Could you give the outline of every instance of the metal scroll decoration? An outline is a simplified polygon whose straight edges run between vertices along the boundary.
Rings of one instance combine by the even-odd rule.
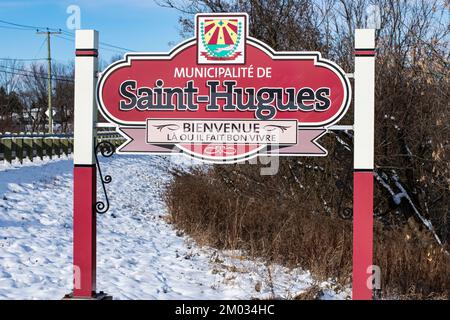
[[[106,175],[103,177],[97,154],[100,152],[103,157],[111,157],[115,152],[115,146],[111,143],[107,141],[102,141],[96,145],[95,149],[95,153],[96,163],[100,177],[105,198],[105,202],[103,201],[97,201],[95,207],[97,213],[102,214],[106,213],[109,209],[110,205],[109,204],[109,200],[105,185],[110,183],[112,181],[112,177],[110,175]]]
[[[346,171],[346,174],[344,180],[340,180],[340,179],[336,181],[336,187],[341,190],[341,194],[338,205],[338,208],[337,212],[340,217],[344,219],[351,219],[353,216],[353,211],[351,208],[344,206],[345,201],[344,200],[344,196],[349,193],[348,187],[350,180],[351,175],[350,174],[352,171],[351,167],[353,162],[349,162],[349,166]],[[344,163],[345,159],[340,157],[337,151],[337,149],[335,149],[335,157],[338,161]]]

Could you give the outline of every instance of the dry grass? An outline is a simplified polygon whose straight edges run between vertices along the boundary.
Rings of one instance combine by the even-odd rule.
[[[320,297],[323,293],[322,289],[317,285],[314,285],[312,286],[303,292],[297,295],[292,299],[296,300],[319,300]]]
[[[238,194],[218,176],[220,170],[213,169],[208,172],[177,173],[174,180],[168,187],[166,198],[172,221],[179,228],[201,243],[228,249],[244,249],[251,256],[257,256],[289,266],[299,266],[310,271],[319,279],[335,278],[341,285],[349,284],[351,280],[352,256],[352,227],[351,220],[346,220],[332,214],[311,213],[315,199],[298,195],[281,199],[277,194],[247,193]],[[375,224],[375,264],[380,266],[382,271],[382,297],[423,298],[450,298],[450,261],[426,234],[417,231],[413,233],[407,224],[403,229],[387,230],[380,223]]]

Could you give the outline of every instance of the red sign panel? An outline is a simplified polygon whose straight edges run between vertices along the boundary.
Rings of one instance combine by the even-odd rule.
[[[315,142],[325,132],[327,127],[339,121],[348,109],[351,93],[349,81],[342,70],[334,63],[322,58],[319,52],[275,52],[265,44],[248,36],[247,16],[243,14],[198,14],[196,18],[196,37],[181,44],[169,53],[128,53],[124,60],[114,63],[102,73],[98,86],[98,104],[103,115],[112,122],[127,136],[128,140],[118,151],[124,153],[158,153],[185,152],[195,157],[214,162],[232,162],[244,160],[257,155],[325,155],[326,151]]]

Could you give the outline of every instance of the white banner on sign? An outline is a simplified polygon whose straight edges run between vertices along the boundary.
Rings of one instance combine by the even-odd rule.
[[[265,144],[292,145],[297,143],[297,120],[273,120],[269,121],[247,120],[199,120],[147,119],[146,142],[150,144],[167,144],[190,143],[214,143],[237,144]]]

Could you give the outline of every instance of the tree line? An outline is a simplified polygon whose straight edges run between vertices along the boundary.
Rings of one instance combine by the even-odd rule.
[[[0,60],[0,132],[48,132],[48,117],[46,113],[48,109],[48,81],[47,62],[40,59],[27,64],[21,59],[5,58]],[[73,60],[66,63],[52,62],[52,102],[54,133],[73,133],[74,99],[74,64]],[[99,65],[101,70],[108,66],[108,61],[100,58]],[[116,54],[110,59],[110,63],[120,59],[122,55]]]
[[[11,59],[0,60],[0,124],[1,132],[46,132],[48,129],[48,116],[45,114],[48,108],[48,77],[46,64],[37,61],[27,65],[22,61],[11,58]],[[73,81],[74,73],[74,67],[73,63],[66,64],[58,63],[52,63],[52,106],[54,117],[54,122],[55,132],[71,132],[73,129],[73,95],[74,85]]]
[[[375,234],[375,264],[382,266],[382,284],[392,293],[429,295],[437,292],[448,297],[448,277],[450,228],[449,213],[450,195],[449,136],[449,83],[450,25],[448,20],[450,5],[449,0],[259,0],[239,1],[201,0],[189,2],[174,0],[160,0],[161,5],[179,10],[181,34],[191,36],[194,26],[193,14],[200,12],[248,12],[250,21],[250,35],[263,41],[277,51],[318,51],[351,74],[354,68],[354,32],[355,28],[376,27],[377,54],[376,58],[375,137],[375,196],[374,200]],[[352,176],[353,160],[353,136],[351,130],[327,133],[320,141],[330,154],[323,158],[281,158],[278,175],[262,177],[260,167],[254,165],[214,166],[207,172],[177,173],[167,200],[172,217],[179,226],[213,245],[231,248],[247,249],[252,253],[304,267],[326,277],[347,278],[352,266],[347,263],[351,257],[351,229],[353,182]],[[353,114],[350,110],[340,124],[352,124]],[[185,199],[179,190],[190,190],[190,199]]]

